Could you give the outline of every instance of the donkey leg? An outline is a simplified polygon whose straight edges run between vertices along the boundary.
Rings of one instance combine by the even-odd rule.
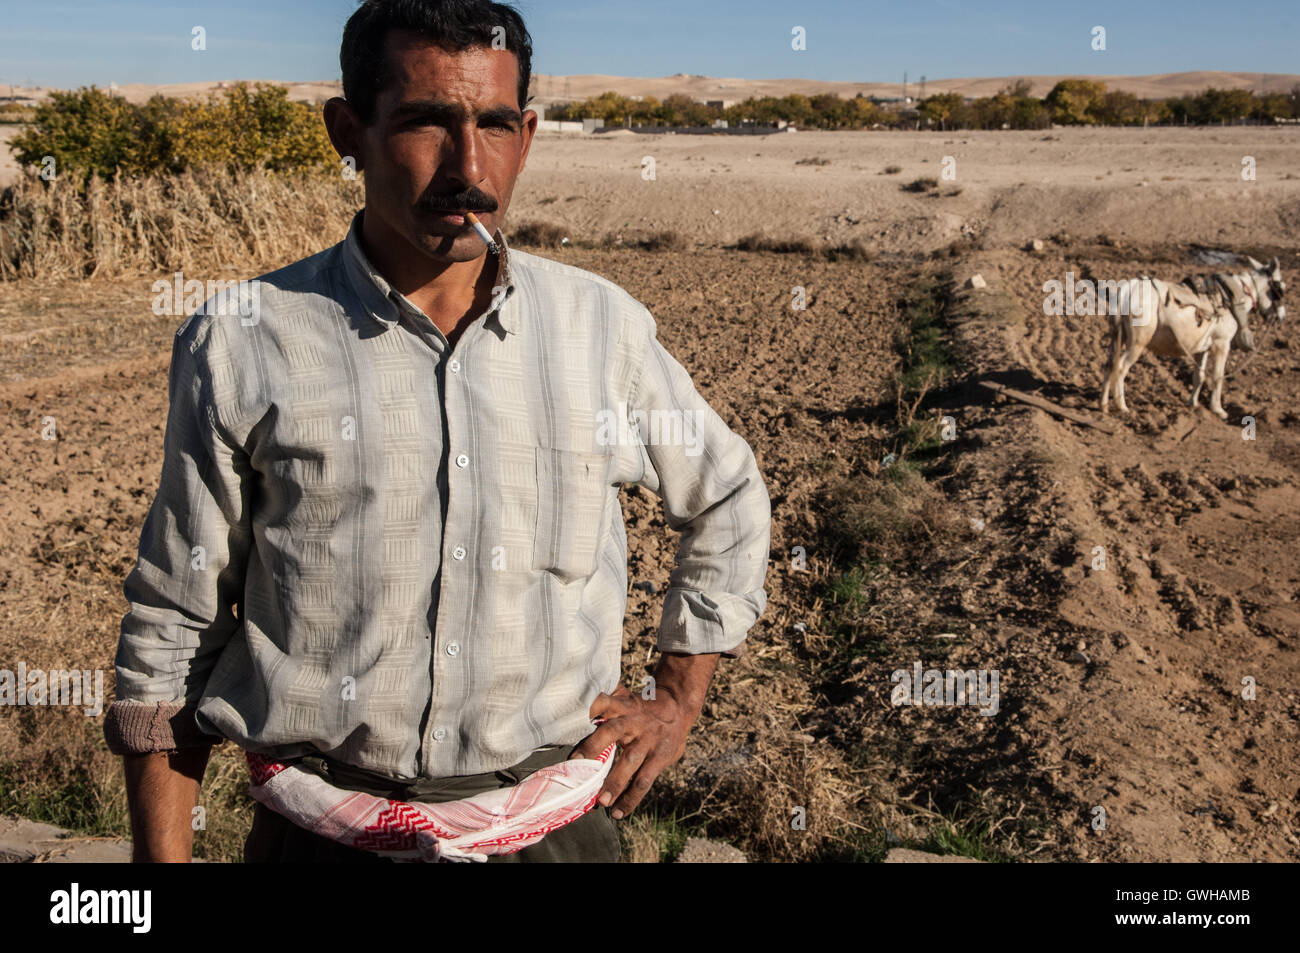
[[[1202,352],[1198,363],[1194,355],[1191,359],[1194,367],[1193,380],[1193,389],[1191,393],[1189,404],[1191,408],[1196,408],[1198,404],[1199,392],[1205,380],[1206,368],[1209,355],[1209,350]]]
[[[1120,411],[1127,413],[1129,409],[1125,397],[1125,378],[1130,369],[1139,359],[1143,350],[1142,346],[1131,345],[1121,357],[1120,369],[1117,380],[1116,395],[1117,405]]]
[[[1213,361],[1211,373],[1213,388],[1211,394],[1210,409],[1222,419],[1226,420],[1229,416],[1227,411],[1222,407],[1221,399],[1227,360],[1230,348],[1230,341],[1215,341],[1211,346],[1210,353]]]
[[[1100,411],[1102,415],[1108,414],[1108,407],[1111,393],[1116,389],[1119,371],[1121,351],[1120,331],[1116,322],[1112,319],[1108,359],[1104,367],[1103,382],[1100,404]]]
[[[1120,368],[1118,359],[1113,359],[1107,364],[1101,398],[1100,410],[1103,415],[1107,415],[1110,396],[1113,391],[1117,391],[1119,372]]]

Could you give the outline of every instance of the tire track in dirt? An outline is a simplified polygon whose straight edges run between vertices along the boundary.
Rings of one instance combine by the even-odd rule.
[[[1298,747],[1300,602],[1300,424],[1290,406],[1300,365],[1293,343],[1271,331],[1249,363],[1233,355],[1224,397],[1235,421],[1248,412],[1259,420],[1256,441],[1243,441],[1241,428],[1186,409],[1190,373],[1173,362],[1147,359],[1129,375],[1130,414],[1112,436],[1009,402],[971,409],[989,428],[972,462],[977,482],[1016,481],[1029,493],[1022,519],[1029,526],[1049,512],[1055,524],[1054,552],[1019,531],[1004,538],[1024,564],[1043,567],[1057,582],[1052,598],[1005,598],[1040,615],[1040,668],[1021,687],[1034,695],[1037,754],[1061,765],[1050,773],[1053,791],[1074,804],[1073,815],[1060,818],[1075,856],[1113,860],[1279,860],[1300,858],[1294,767]],[[1055,249],[1043,258],[1008,251],[976,253],[964,266],[988,278],[1001,327],[970,321],[954,334],[973,357],[972,376],[992,376],[1094,414],[1106,334],[1099,320],[1044,317],[1042,282],[1089,268],[1098,276],[1119,278],[1149,272],[1176,278],[1196,269],[1171,248],[1144,253],[1080,247]],[[1006,468],[1015,448],[1030,448],[1046,465],[1029,479]],[[1105,811],[1106,830],[1094,831],[1090,823],[1097,807]],[[1300,264],[1292,255],[1283,268],[1292,275]]]

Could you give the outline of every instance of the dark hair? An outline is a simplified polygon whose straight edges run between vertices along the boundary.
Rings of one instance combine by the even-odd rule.
[[[391,29],[407,29],[423,35],[444,49],[456,53],[472,47],[493,45],[495,28],[503,29],[505,48],[516,55],[518,63],[518,104],[521,111],[526,108],[531,74],[532,40],[520,14],[508,5],[487,0],[365,0],[349,19],[343,32],[340,59],[344,97],[364,122],[373,120],[376,99],[390,78],[384,53],[387,34]]]

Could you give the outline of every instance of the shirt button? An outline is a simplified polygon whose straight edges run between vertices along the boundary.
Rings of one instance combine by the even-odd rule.
[[[445,740],[447,736],[447,729],[443,727],[439,727],[434,730],[433,735],[434,739],[440,742]]]
[[[467,455],[462,453],[456,457],[456,463],[458,467],[463,468],[467,467],[470,461]]]
[[[452,359],[448,365],[449,370],[454,373],[459,373],[461,366],[458,360]]]
[[[445,650],[448,655],[454,657],[458,655],[460,651],[459,643],[454,641],[447,644]]]
[[[457,560],[463,560],[467,553],[463,546],[457,546],[453,551],[452,555]]]

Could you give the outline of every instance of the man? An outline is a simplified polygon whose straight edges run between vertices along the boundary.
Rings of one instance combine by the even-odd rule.
[[[338,153],[365,173],[365,202],[343,243],[259,279],[255,314],[192,314],[176,333],[161,485],[143,529],[139,562],[124,584],[129,603],[117,655],[117,695],[104,728],[113,751],[124,754],[136,860],[188,861],[192,846],[190,820],[211,744],[225,738],[252,752],[308,767],[337,787],[405,801],[447,801],[519,782],[542,766],[619,747],[596,808],[508,860],[618,860],[616,820],[633,811],[662,769],[680,759],[720,655],[735,657],[764,606],[771,509],[752,451],[697,394],[686,371],[657,343],[653,316],[622,289],[592,273],[510,249],[500,228],[538,123],[527,103],[532,41],[514,9],[484,0],[367,0],[345,27],[341,55],[345,99],[330,100],[324,116]],[[639,483],[659,495],[681,542],[662,613],[653,691],[631,693],[619,683],[626,590],[626,536],[616,488]],[[317,836],[258,804],[245,859],[366,861],[380,858]],[[462,212],[477,212],[497,243],[493,254],[465,223]]]

